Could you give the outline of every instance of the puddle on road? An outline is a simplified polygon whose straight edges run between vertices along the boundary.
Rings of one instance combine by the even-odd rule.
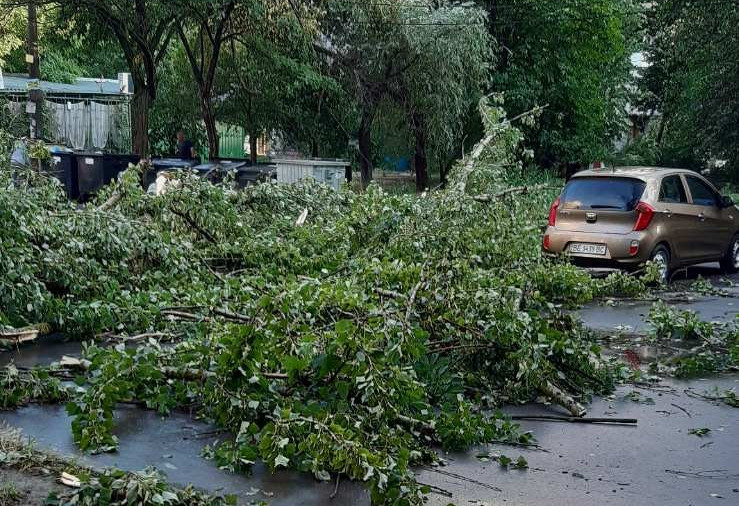
[[[715,504],[736,504],[739,500],[739,410],[686,395],[688,389],[698,393],[715,388],[726,389],[739,388],[739,375],[733,374],[692,381],[666,381],[658,388],[623,385],[612,396],[594,399],[587,407],[589,417],[618,417],[638,419],[638,425],[615,425],[521,421],[523,429],[532,431],[543,450],[492,445],[461,454],[449,454],[447,467],[422,472],[418,479],[452,493],[453,498],[431,495],[428,506],[445,506],[449,503],[478,505],[549,506],[556,504],[576,506],[604,505],[625,506],[648,504],[652,506],[705,505],[714,503],[716,493],[725,499]],[[529,470],[503,470],[496,462],[483,463],[477,457],[480,453],[503,454],[515,459],[521,454],[528,462]],[[506,407],[505,412],[516,415],[564,415],[558,407],[528,404],[524,406]],[[698,427],[712,428],[708,436],[699,437],[689,432]],[[499,492],[490,490],[490,485],[499,488]],[[706,471],[713,471],[709,478]]]
[[[115,435],[119,438],[120,446],[117,452],[90,456],[79,451],[73,440],[70,419],[63,405],[32,405],[12,411],[0,412],[0,423],[21,429],[23,435],[37,442],[40,447],[97,468],[114,467],[129,471],[139,471],[151,466],[163,472],[171,483],[181,486],[192,485],[207,492],[236,495],[242,503],[263,500],[274,506],[322,506],[330,502],[337,505],[370,505],[369,494],[361,484],[343,480],[333,501],[328,498],[334,491],[335,483],[319,482],[308,474],[289,471],[282,471],[272,474],[262,463],[258,463],[250,476],[223,471],[200,455],[203,448],[230,436],[215,431],[213,426],[196,420],[190,413],[176,412],[167,417],[159,417],[156,412],[131,405],[120,405],[116,412]],[[51,335],[15,349],[0,352],[0,367],[12,361],[19,367],[32,367],[38,365],[48,365],[65,355],[79,357],[82,351],[81,342],[65,340],[61,335]]]
[[[617,357],[628,363],[633,367],[642,367],[657,362],[689,354],[694,347],[701,343],[676,339],[667,341],[663,340],[658,342],[649,340],[648,336],[643,336],[631,334],[620,334],[616,333],[612,336],[597,337],[596,341],[602,348],[602,354],[606,357]]]
[[[25,343],[17,348],[0,351],[0,367],[7,365],[12,360],[19,367],[29,367],[49,365],[53,362],[58,361],[64,355],[76,357],[80,356],[82,352],[82,342],[70,340],[59,334],[53,334],[48,336],[44,336],[31,343]]]
[[[171,483],[182,486],[191,485],[211,493],[235,494],[242,503],[265,500],[272,506],[321,506],[331,502],[338,505],[370,505],[368,493],[360,484],[342,480],[336,497],[330,502],[329,497],[334,491],[335,483],[317,482],[310,474],[284,471],[273,474],[260,463],[256,465],[251,476],[220,470],[214,463],[199,456],[204,447],[228,436],[216,434],[212,426],[195,420],[187,413],[179,412],[163,418],[154,412],[133,406],[123,405],[116,410],[116,428],[114,432],[120,442],[119,451],[110,454],[86,455],[78,450],[72,438],[70,419],[62,405],[32,405],[10,412],[0,412],[0,423],[22,429],[22,435],[36,441],[39,447],[76,459],[80,462],[97,468],[114,467],[129,471],[138,471],[152,466],[163,472]]]

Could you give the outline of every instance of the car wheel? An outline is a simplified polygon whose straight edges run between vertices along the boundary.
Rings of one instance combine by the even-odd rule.
[[[739,234],[736,234],[730,243],[728,248],[724,256],[720,261],[722,270],[728,273],[736,273],[739,269]]]
[[[665,246],[659,245],[653,252],[650,257],[650,260],[657,265],[659,273],[659,279],[660,283],[665,284],[669,282],[670,276],[670,256],[669,252]]]

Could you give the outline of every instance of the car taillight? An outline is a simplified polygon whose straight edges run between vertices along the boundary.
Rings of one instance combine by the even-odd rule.
[[[654,216],[655,212],[654,208],[648,204],[644,202],[639,202],[636,207],[637,219],[634,227],[634,231],[642,231],[646,229],[650,224]]]
[[[556,222],[556,219],[558,208],[560,204],[560,198],[558,197],[553,203],[550,208],[548,224],[550,226],[555,226]]]
[[[549,235],[545,235],[543,238],[543,248],[548,251],[550,248],[550,237]]]

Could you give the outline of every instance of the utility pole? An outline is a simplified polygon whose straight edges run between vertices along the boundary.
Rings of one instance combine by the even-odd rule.
[[[27,111],[30,117],[30,139],[42,138],[42,115],[43,93],[40,87],[40,65],[38,45],[38,32],[37,9],[36,0],[28,0],[28,26],[27,37],[26,60],[28,65],[29,83],[29,102],[27,106]]]

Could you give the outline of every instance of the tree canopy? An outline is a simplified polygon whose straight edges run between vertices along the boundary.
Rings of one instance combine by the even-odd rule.
[[[661,115],[661,123],[658,128],[657,143],[662,163],[696,169],[712,159],[727,161],[727,171],[735,176],[739,173],[739,4],[735,2],[693,2],[685,0],[664,0],[656,3],[650,12],[648,56],[651,65],[645,72],[643,86],[647,94],[644,102],[647,107],[658,110]]]
[[[627,85],[631,80],[629,56],[636,47],[641,9],[638,2],[630,0],[490,0],[485,2],[490,16],[490,28],[501,49],[499,63],[494,74],[494,89],[505,92],[507,105],[513,115],[536,106],[547,105],[539,121],[526,131],[539,162],[545,166],[573,163],[585,165],[604,156],[611,148],[613,142],[625,129],[627,97]]]
[[[419,191],[428,186],[427,168],[443,179],[450,162],[483,134],[472,105],[484,94],[504,92],[506,105],[514,115],[545,105],[538,122],[524,128],[539,165],[546,167],[583,166],[606,155],[627,130],[627,104],[659,110],[663,122],[642,149],[654,151],[649,160],[694,167],[714,158],[736,166],[737,59],[732,53],[737,37],[735,3],[665,0],[649,5],[633,0],[482,0],[466,3],[436,0],[390,0],[376,3],[339,0],[199,0],[192,2],[150,0],[97,2],[90,0],[40,0],[40,46],[42,75],[49,80],[71,81],[80,75],[113,77],[119,71],[130,71],[134,78],[133,122],[135,151],[147,152],[150,140],[159,154],[170,143],[176,129],[183,127],[212,153],[218,150],[217,122],[241,126],[254,138],[268,133],[309,155],[356,157],[366,185],[374,169],[388,154],[412,158]],[[23,72],[25,16],[22,0],[0,0],[10,11],[0,22],[0,55],[6,71]],[[646,49],[650,66],[644,73],[642,101],[637,103],[631,95],[635,77],[628,57],[637,49]]]

